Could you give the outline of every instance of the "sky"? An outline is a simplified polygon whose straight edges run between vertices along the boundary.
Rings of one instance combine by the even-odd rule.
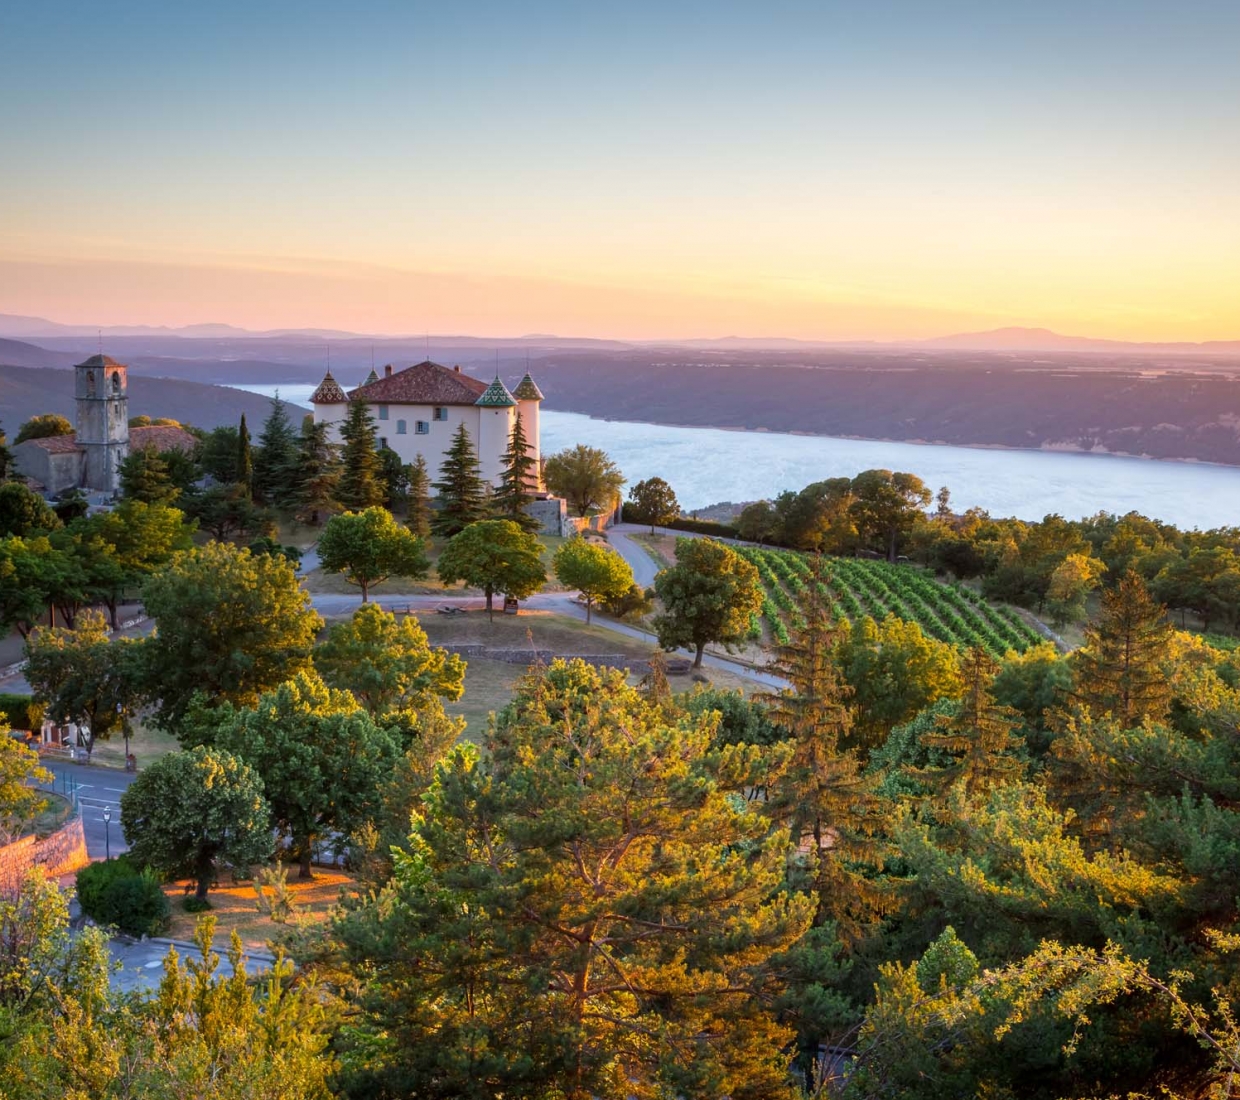
[[[64,1],[0,5],[0,311],[77,324],[235,324],[251,328],[328,327],[375,333],[554,334],[638,339],[734,336],[902,340],[1018,324],[1123,340],[1240,339],[1240,2],[859,0],[456,3],[186,3]]]

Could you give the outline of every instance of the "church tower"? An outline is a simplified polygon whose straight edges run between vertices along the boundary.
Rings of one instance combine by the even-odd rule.
[[[127,367],[102,354],[96,354],[75,367],[76,425],[76,442],[83,453],[82,487],[113,494],[119,489],[119,466],[129,453],[129,425],[127,387]]]

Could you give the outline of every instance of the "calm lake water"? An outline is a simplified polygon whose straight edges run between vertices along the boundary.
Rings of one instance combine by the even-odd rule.
[[[584,415],[543,409],[541,423],[543,455],[583,442],[605,449],[631,482],[658,475],[671,483],[683,508],[690,510],[718,502],[761,499],[829,477],[849,476],[874,467],[914,472],[934,489],[947,484],[956,510],[977,506],[995,515],[1035,520],[1053,512],[1076,519],[1104,510],[1120,514],[1133,510],[1188,529],[1240,525],[1240,468],[1065,453],[874,442],[789,434],[678,427],[593,419]],[[284,399],[307,406],[315,386],[279,386]],[[276,387],[248,386],[242,388],[269,396]]]

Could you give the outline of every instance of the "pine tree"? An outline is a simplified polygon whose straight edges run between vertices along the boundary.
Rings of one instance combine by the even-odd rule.
[[[271,411],[263,426],[259,441],[260,446],[253,460],[253,485],[255,494],[261,502],[275,508],[287,509],[293,506],[296,500],[298,457],[298,441],[288,417],[285,404],[277,394],[272,401]]]
[[[431,530],[437,537],[449,538],[467,527],[488,517],[487,488],[480,474],[480,465],[467,430],[462,422],[454,435],[453,441],[440,468],[440,480],[432,484],[438,493],[439,507],[431,519]]]
[[[318,524],[322,512],[332,509],[335,487],[339,477],[339,461],[335,449],[328,439],[328,423],[315,422],[312,415],[307,415],[303,421],[302,430],[297,449],[296,478],[296,500],[299,518],[311,524]]]
[[[160,454],[151,447],[145,447],[131,452],[118,466],[123,498],[142,501],[147,504],[172,504],[180,495],[180,491],[173,483],[169,475],[168,465]]]
[[[4,431],[2,425],[0,425],[0,481],[6,480],[13,469],[13,456],[7,445],[7,439]]]
[[[941,750],[954,758],[954,763],[942,768],[918,770],[917,776],[941,793],[957,782],[962,782],[969,793],[984,791],[1019,779],[1023,766],[1020,755],[1021,740],[1012,732],[1020,719],[1018,711],[995,702],[989,690],[1001,666],[982,648],[970,648],[961,665],[964,690],[956,713],[937,715],[934,731],[921,735],[921,744],[928,749]]]
[[[242,485],[248,497],[252,493],[253,483],[253,467],[250,436],[244,412],[241,416],[238,432],[237,467],[237,484]]]
[[[404,506],[407,500],[408,488],[407,466],[401,460],[398,454],[391,447],[383,446],[378,450],[379,466],[379,474],[384,496],[383,503],[390,511],[395,512]]]
[[[1172,686],[1163,666],[1173,630],[1163,608],[1153,600],[1139,575],[1129,570],[1115,589],[1103,595],[1100,617],[1085,630],[1085,644],[1075,655],[1075,680],[1072,702],[1088,707],[1095,717],[1108,715],[1123,728],[1132,728],[1147,719],[1158,723],[1166,718],[1172,701]]]
[[[361,511],[369,507],[382,505],[386,489],[380,479],[380,460],[376,450],[376,424],[364,401],[352,401],[340,430],[344,443],[342,454],[342,472],[336,488],[336,500],[348,510]]]
[[[524,509],[532,498],[531,487],[534,483],[535,460],[530,452],[530,447],[523,428],[522,418],[518,415],[515,419],[508,450],[501,456],[502,470],[500,486],[493,498],[492,511],[495,517],[513,521],[530,533],[541,529],[541,523]]]
[[[431,517],[430,490],[429,474],[424,457],[420,454],[406,467],[408,507],[407,526],[417,536],[424,539],[429,537]]]
[[[845,627],[832,618],[823,583],[810,583],[805,587],[804,627],[793,631],[787,643],[777,647],[767,670],[792,685],[780,694],[763,696],[771,718],[795,742],[791,762],[770,793],[769,810],[790,825],[793,843],[803,848],[809,842],[817,856],[818,925],[834,919],[842,939],[855,941],[888,903],[885,895],[855,864],[877,860],[877,847],[872,838],[879,808],[874,780],[864,774],[864,766],[857,750],[840,747],[851,727],[851,714],[847,701],[850,691],[833,659]],[[820,566],[816,565],[814,582],[821,582]]]

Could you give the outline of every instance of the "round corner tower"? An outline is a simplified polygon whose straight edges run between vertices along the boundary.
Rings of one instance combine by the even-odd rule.
[[[82,486],[111,494],[119,489],[119,466],[129,453],[129,427],[127,385],[127,367],[102,354],[96,354],[75,367],[76,442],[83,452]]]

